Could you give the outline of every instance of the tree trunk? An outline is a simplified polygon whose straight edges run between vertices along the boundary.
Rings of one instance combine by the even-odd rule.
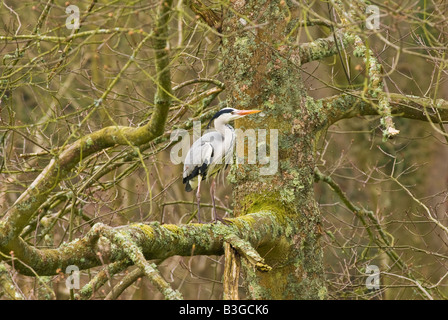
[[[237,121],[236,127],[243,129],[255,128],[269,130],[278,129],[278,170],[272,175],[261,175],[254,165],[248,165],[247,161],[234,167],[231,172],[231,181],[235,183],[233,196],[236,216],[267,210],[278,216],[282,235],[273,248],[257,248],[260,254],[273,269],[269,272],[256,271],[250,266],[242,264],[245,273],[246,285],[250,297],[256,299],[326,299],[327,293],[324,281],[322,247],[319,240],[321,233],[321,217],[314,198],[313,183],[314,160],[313,147],[319,127],[318,113],[312,109],[316,106],[306,96],[301,77],[299,67],[287,59],[288,54],[279,44],[291,30],[298,16],[297,9],[287,8],[285,1],[272,1],[236,0],[231,4],[237,14],[228,9],[224,18],[222,51],[223,59],[223,72],[228,92],[227,100],[230,107],[246,109],[263,109],[265,117],[252,117]]]

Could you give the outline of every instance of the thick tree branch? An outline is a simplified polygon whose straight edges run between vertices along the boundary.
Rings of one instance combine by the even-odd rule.
[[[97,237],[104,236],[123,251],[127,256],[149,279],[152,284],[169,300],[179,300],[183,299],[181,294],[177,290],[173,290],[171,287],[163,278],[155,265],[148,262],[140,249],[133,240],[130,234],[121,233],[119,229],[114,229],[106,225],[101,224],[97,224],[93,229]]]
[[[263,258],[256,251],[251,245],[250,243],[232,234],[225,238],[225,241],[230,244],[233,249],[234,249],[251,264],[258,270],[264,272],[269,272],[272,268],[266,264]]]
[[[362,57],[365,64],[369,81],[365,91],[373,98],[377,99],[377,103],[374,106],[382,117],[380,122],[384,128],[383,131],[384,139],[399,133],[395,128],[392,117],[388,94],[384,90],[384,86],[382,72],[382,66],[378,60],[374,55],[373,51],[368,48],[357,32],[356,26],[346,18],[357,15],[352,9],[348,14],[340,1],[336,0],[332,0],[333,5],[339,15],[343,28],[335,30],[334,34],[326,38],[320,38],[308,43],[302,44],[296,48],[291,50],[289,54],[291,61],[297,65],[302,65],[309,62],[323,59],[337,54],[340,47],[343,48],[350,44],[354,45],[354,55],[358,57]],[[336,41],[340,41],[339,45]]]
[[[158,259],[164,259],[176,255],[184,256],[201,255],[222,255],[224,251],[223,247],[227,237],[234,235],[248,243],[253,248],[259,249],[264,246],[272,246],[281,238],[284,226],[289,221],[285,218],[281,219],[273,212],[266,211],[250,214],[236,218],[227,219],[228,225],[220,223],[215,224],[161,225],[157,222],[146,224],[136,224],[110,229],[118,232],[127,239],[131,239],[135,247],[139,248],[147,260]],[[24,274],[32,274],[27,266],[31,266],[38,275],[52,275],[57,274],[57,270],[64,270],[69,265],[75,265],[82,269],[86,269],[102,265],[104,261],[115,262],[129,259],[129,252],[125,252],[121,246],[107,238],[107,234],[102,234],[99,230],[102,224],[94,226],[83,238],[77,239],[56,249],[38,249],[28,245],[20,238],[14,243],[16,255],[21,257],[16,263],[15,268]],[[98,252],[100,252],[103,260],[99,259]]]
[[[154,33],[154,45],[156,60],[156,77],[157,91],[155,97],[155,109],[151,118],[149,125],[151,132],[154,136],[158,136],[162,134],[164,130],[167,117],[172,98],[172,91],[170,65],[170,61],[168,39],[169,35],[168,30],[169,19],[173,0],[164,0],[159,8],[157,24]]]
[[[350,38],[344,33],[338,30],[336,33],[329,36],[325,38],[320,38],[313,41],[301,44],[296,48],[289,53],[291,61],[295,64],[299,66],[310,62],[319,60],[336,55],[338,52],[338,48],[348,45]],[[340,43],[336,43],[335,40],[340,41]]]
[[[400,132],[395,127],[392,118],[389,100],[385,91],[384,92],[385,86],[382,74],[383,69],[381,64],[375,56],[359,35],[357,25],[352,25],[352,22],[348,18],[354,19],[357,15],[356,11],[352,9],[353,4],[349,3],[351,9],[347,12],[340,0],[331,0],[333,5],[338,14],[343,26],[349,29],[345,32],[345,36],[351,38],[354,48],[354,55],[358,57],[362,57],[366,68],[369,81],[365,89],[371,97],[378,98],[378,104],[375,104],[381,117],[381,124],[383,128],[383,140],[398,134]],[[365,11],[366,6],[363,0],[358,3]]]
[[[378,98],[366,97],[362,91],[355,91],[317,100],[316,102],[319,107],[321,115],[325,118],[325,125],[330,125],[340,120],[359,116],[380,115],[378,108],[376,106],[378,103]],[[448,101],[441,99],[435,100],[428,98],[391,93],[388,96],[388,103],[390,104],[391,116],[438,123],[448,121]]]
[[[234,234],[230,234],[225,237],[224,247],[225,249],[225,263],[223,279],[224,293],[224,300],[238,300],[239,277],[241,265],[241,257],[245,259],[259,271],[267,272],[273,269],[265,263],[264,260],[248,241],[243,240]]]

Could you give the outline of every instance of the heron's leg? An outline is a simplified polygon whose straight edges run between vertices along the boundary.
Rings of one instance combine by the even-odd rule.
[[[212,180],[210,191],[212,202],[212,206],[213,206],[212,210],[213,212],[214,222],[217,222],[218,220],[218,218],[215,205],[215,193],[216,185],[214,177]]]
[[[198,208],[197,215],[198,223],[202,223],[200,217],[200,200],[201,198],[200,189],[202,177],[199,174],[198,179],[198,186],[196,195],[197,201],[197,210]]]
[[[215,203],[215,196],[216,184],[215,179],[213,179],[211,185],[210,194],[211,194],[213,210],[214,222],[215,223],[218,221],[226,225],[228,225],[228,221],[227,221],[223,218],[219,217],[217,214]]]

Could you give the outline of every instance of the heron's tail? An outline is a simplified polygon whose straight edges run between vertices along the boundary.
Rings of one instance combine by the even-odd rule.
[[[186,182],[185,189],[188,193],[189,192],[193,190],[190,184],[190,182],[188,179]]]

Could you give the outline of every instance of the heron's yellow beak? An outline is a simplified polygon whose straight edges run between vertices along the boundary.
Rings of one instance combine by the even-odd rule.
[[[261,112],[261,110],[239,110],[236,112],[234,112],[241,116],[243,116],[247,115]]]

